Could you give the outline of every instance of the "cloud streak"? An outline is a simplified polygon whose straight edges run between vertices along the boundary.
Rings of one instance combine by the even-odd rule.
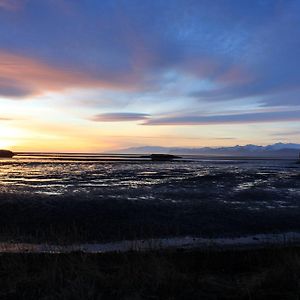
[[[160,118],[156,118],[150,119],[143,123],[143,125],[202,125],[215,125],[238,124],[263,123],[284,122],[300,122],[300,110],[296,111],[272,112],[246,113],[241,114],[221,115],[204,116],[190,115],[183,115],[171,117]]]
[[[12,119],[5,117],[0,117],[0,121],[11,121]]]
[[[140,113],[132,113],[128,112],[130,113],[107,113],[95,115],[95,116],[91,118],[92,121],[99,122],[121,122],[136,121],[140,121],[147,120],[150,116],[151,115]]]
[[[286,131],[273,133],[272,136],[278,137],[293,136],[300,136],[300,130],[297,130],[293,131]]]

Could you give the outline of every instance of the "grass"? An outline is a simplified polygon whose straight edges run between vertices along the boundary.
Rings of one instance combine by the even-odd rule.
[[[77,242],[91,242],[95,241],[102,242],[116,240],[153,238],[190,235],[195,236],[210,237],[232,235],[239,235],[262,233],[271,233],[291,231],[298,231],[300,227],[300,211],[298,207],[293,209],[285,208],[257,210],[237,209],[219,201],[195,199],[179,203],[155,200],[147,201],[131,201],[124,199],[104,199],[100,198],[90,199],[78,196],[50,197],[34,195],[18,195],[0,194],[0,241],[47,242],[51,243],[66,244]]]
[[[243,250],[209,251],[174,251],[138,252],[99,254],[72,253],[68,254],[1,254],[0,259],[0,299],[6,300],[11,299],[58,299],[86,299],[122,299],[126,300],[151,299],[194,299],[239,299],[256,300],[260,299],[285,300],[289,299],[293,300],[300,299],[300,249],[296,247]]]

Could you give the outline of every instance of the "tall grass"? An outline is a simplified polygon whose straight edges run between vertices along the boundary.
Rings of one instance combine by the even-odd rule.
[[[0,256],[0,298],[4,300],[9,299],[68,299],[72,300],[81,299],[87,300],[92,299],[195,299],[256,299],[288,299],[295,300],[300,298],[300,248],[270,248],[269,249],[236,251],[230,250],[220,252],[206,251],[161,251],[141,253],[137,252],[101,254],[85,254],[81,253],[63,254],[6,254]]]

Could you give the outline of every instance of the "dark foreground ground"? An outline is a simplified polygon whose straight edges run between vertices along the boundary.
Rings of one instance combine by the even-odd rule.
[[[105,162],[54,161],[32,158],[30,159],[15,159],[0,162],[0,241],[31,242],[35,243],[44,242],[59,244],[116,241],[138,239],[187,236],[207,237],[234,236],[269,233],[300,232],[300,167],[292,160],[202,160],[186,162],[121,162],[117,163]]]
[[[190,193],[186,190],[177,196],[185,201],[174,202],[157,199],[152,199],[148,201],[136,201],[128,200],[128,195],[115,199],[90,198],[83,195],[78,196],[60,197],[5,194],[0,194],[0,241],[47,242],[57,244],[68,244],[76,242],[82,243],[89,242],[121,241],[125,239],[136,239],[170,237],[187,235],[204,237],[231,236],[265,233],[275,233],[293,231],[298,232],[300,228],[300,219],[299,196],[292,199],[298,205],[294,208],[276,207],[270,209],[262,208],[267,204],[261,203],[262,209],[237,208],[218,200],[202,198],[197,194]],[[254,196],[248,192],[240,197],[247,204],[256,202]],[[277,198],[261,192],[259,199],[270,199],[270,202]]]
[[[141,299],[272,299],[284,300],[289,299],[300,299],[300,248],[292,247],[246,250],[206,251],[184,251],[135,253],[87,254],[80,253],[64,254],[1,254],[0,259],[0,299],[6,300],[11,299],[73,299],[130,299],[134,300]]]

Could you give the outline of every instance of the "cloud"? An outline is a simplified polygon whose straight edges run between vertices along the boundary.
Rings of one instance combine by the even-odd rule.
[[[296,88],[288,92],[284,93],[282,93],[274,94],[264,98],[263,101],[264,106],[300,106],[300,87],[297,88],[299,89]]]
[[[51,91],[53,92],[62,91],[69,88],[87,88],[91,87],[104,88],[111,88],[118,89],[127,87],[112,82],[101,80],[82,72],[72,69],[56,67],[47,64],[41,61],[35,59],[0,51],[0,95],[7,97],[20,98],[35,95],[39,95]]]
[[[134,121],[138,121],[147,120],[150,116],[151,115],[140,113],[106,113],[102,114],[98,114],[91,118],[92,121],[99,122],[121,122]]]
[[[257,1],[221,1],[217,4],[212,1],[177,0],[151,1],[125,0],[115,5],[108,1],[85,1],[31,0],[20,19],[16,22],[2,14],[0,20],[0,33],[3,41],[2,48],[13,51],[20,49],[53,74],[52,79],[42,80],[43,76],[35,76],[31,81],[10,76],[11,84],[2,85],[2,95],[17,97],[40,93],[48,89],[56,91],[75,86],[89,86],[134,87],[143,92],[167,89],[169,81],[162,78],[169,71],[175,70],[183,76],[192,75],[199,81],[199,85],[192,88],[184,94],[203,102],[231,101],[235,99],[247,102],[249,97],[268,97],[260,101],[269,106],[276,105],[283,100],[272,98],[279,93],[283,94],[299,87],[300,63],[298,51],[300,47],[300,39],[292,38],[300,35],[299,1],[279,1],[275,0]],[[26,0],[0,0],[0,6],[8,8],[11,3],[20,4]],[[201,80],[211,83],[211,89],[202,89]],[[72,13],[67,13],[58,7],[64,3]],[[69,71],[60,65],[72,66]],[[297,99],[293,97],[290,102],[297,103]],[[28,74],[22,70],[24,79]]]
[[[138,139],[136,140],[144,139],[148,139],[161,140],[159,139],[165,140],[170,139],[168,140],[173,140],[173,141],[177,139],[184,140],[194,140],[198,141],[202,139],[211,140],[236,140],[236,138],[234,137],[217,137],[209,136],[211,137],[202,136],[192,137],[188,136],[172,135],[162,135],[150,136],[130,135],[109,135],[109,138],[116,138],[121,139],[119,138],[129,139],[127,138],[134,139]]]
[[[26,0],[0,0],[0,9],[2,8],[8,10],[14,11],[19,9],[23,5]]]
[[[5,117],[1,117],[0,115],[0,121],[11,121],[12,119]]]
[[[160,118],[156,118],[150,119],[143,123],[143,125],[215,125],[238,124],[261,123],[283,122],[300,121],[300,110],[296,111],[272,112],[246,113],[241,114],[221,115],[204,116],[192,115],[182,115],[171,117]]]
[[[293,136],[300,136],[300,130],[296,130],[294,131],[287,131],[277,132],[270,135],[278,137]]]
[[[266,106],[276,106],[286,104],[299,104],[299,97],[294,95],[290,97],[290,94],[299,94],[300,87],[291,82],[278,82],[277,86],[275,81],[274,83],[261,77],[259,80],[256,80],[250,83],[240,85],[233,81],[226,86],[217,87],[210,90],[204,90],[190,93],[189,96],[196,98],[202,101],[215,102],[237,100],[242,100],[246,98],[253,97],[261,97],[261,102]]]

